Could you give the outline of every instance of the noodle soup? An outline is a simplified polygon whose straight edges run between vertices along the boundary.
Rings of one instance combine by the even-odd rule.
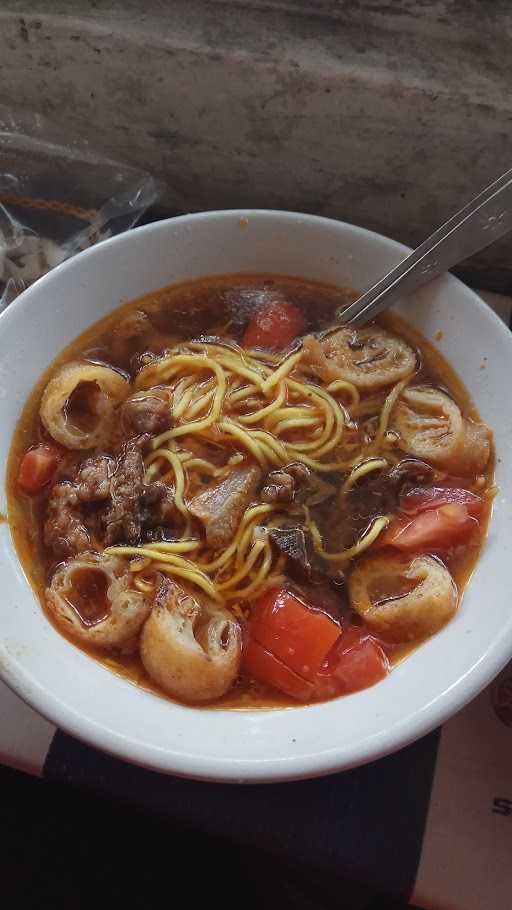
[[[63,352],[35,389],[21,417],[12,446],[9,469],[9,518],[19,556],[49,618],[66,637],[120,674],[159,693],[187,703],[243,707],[301,704],[338,697],[380,682],[409,651],[443,627],[455,613],[484,537],[493,493],[491,433],[475,412],[466,391],[441,356],[396,316],[360,330],[344,328],[323,336],[337,308],[356,298],[352,291],[272,276],[228,276],[168,288],[134,302],[95,326]]]

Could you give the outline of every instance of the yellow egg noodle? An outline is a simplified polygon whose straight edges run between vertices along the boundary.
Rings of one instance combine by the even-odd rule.
[[[111,546],[106,553],[129,558],[135,586],[145,594],[153,591],[155,571],[184,579],[236,613],[246,598],[253,598],[281,579],[285,558],[273,552],[268,530],[290,522],[290,511],[280,504],[256,503],[245,512],[232,541],[222,553],[213,553],[204,540],[193,534],[194,522],[185,502],[191,479],[220,478],[248,456],[266,473],[296,461],[321,474],[339,474],[342,497],[366,474],[383,469],[396,460],[391,450],[394,441],[388,427],[392,411],[410,377],[405,378],[392,387],[384,401],[375,396],[362,399],[357,386],[340,378],[323,387],[308,367],[302,347],[282,356],[209,341],[182,343],[144,366],[136,379],[136,388],[141,394],[157,387],[166,391],[172,404],[173,427],[151,440],[151,450],[145,459],[146,481],[162,480],[173,488],[176,511],[183,523],[179,539],[136,546]],[[316,552],[328,562],[341,566],[370,546],[389,523],[387,516],[377,516],[354,546],[334,554],[325,550],[320,532],[305,504],[302,508]],[[353,440],[357,420],[376,421],[373,436]],[[215,464],[202,452],[213,444],[228,454],[224,465]]]

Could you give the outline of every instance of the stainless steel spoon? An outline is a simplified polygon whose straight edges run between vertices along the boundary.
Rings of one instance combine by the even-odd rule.
[[[411,254],[382,278],[353,303],[336,312],[336,324],[341,325],[360,326],[368,322],[380,312],[395,303],[402,294],[412,292],[463,260],[489,245],[512,229],[512,168],[490,185],[438,229]],[[330,334],[334,327],[326,331]]]

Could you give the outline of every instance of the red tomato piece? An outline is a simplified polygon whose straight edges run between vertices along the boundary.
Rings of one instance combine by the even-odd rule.
[[[450,503],[433,510],[429,510],[422,512],[412,519],[396,519],[379,538],[379,546],[390,546],[403,552],[424,552],[430,550],[445,550],[455,545],[470,542],[478,528],[478,521],[470,515],[466,506],[458,503]]]
[[[262,596],[257,602],[252,614],[251,627],[251,637],[280,660],[296,673],[307,679],[313,678],[340,635],[340,626],[333,618],[320,610],[312,608],[286,589],[273,589]]]
[[[242,658],[242,667],[245,672],[259,681],[271,686],[293,698],[305,702],[313,700],[314,688],[311,683],[303,679],[281,661],[251,637],[244,647]]]
[[[281,350],[285,348],[298,336],[302,333],[305,327],[305,321],[299,309],[292,304],[285,301],[273,301],[262,307],[251,319],[246,329],[242,343],[246,347],[254,347],[272,350]]]
[[[418,487],[407,492],[401,499],[401,508],[409,514],[415,515],[425,511],[439,508],[440,506],[457,503],[465,506],[469,515],[477,519],[481,518],[484,510],[484,502],[481,497],[465,489],[449,487],[434,487],[426,488]]]
[[[57,467],[60,457],[60,452],[54,447],[47,445],[40,445],[27,451],[21,460],[18,475],[18,484],[22,490],[30,495],[35,495],[41,492],[44,487],[52,478]]]
[[[257,679],[300,701],[311,701],[328,698],[366,688],[381,680],[388,672],[387,657],[378,642],[363,629],[354,627],[342,632],[337,622],[330,616],[309,606],[287,589],[271,590],[259,599],[254,609],[250,627],[250,635],[245,645],[242,660],[243,669]]]
[[[329,658],[329,663],[332,675],[338,684],[338,690],[340,694],[353,692],[373,686],[387,675],[389,667],[387,656],[378,642],[363,629],[354,627],[344,633]]]

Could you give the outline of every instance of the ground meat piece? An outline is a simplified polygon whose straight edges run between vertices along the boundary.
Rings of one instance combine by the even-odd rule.
[[[86,460],[79,469],[76,479],[76,484],[78,488],[78,499],[82,502],[101,502],[109,498],[110,494],[110,481],[114,466],[114,460],[110,457],[105,455],[101,455]]]
[[[292,503],[299,488],[306,486],[310,477],[310,472],[306,465],[299,462],[293,462],[283,467],[282,469],[270,472],[262,491],[261,497],[263,501],[270,503]]]
[[[171,427],[171,414],[169,402],[156,394],[143,396],[139,395],[128,399],[123,403],[120,410],[122,424],[125,431],[132,435],[148,434],[156,435]]]
[[[111,504],[105,516],[105,545],[110,545],[122,540],[132,544],[137,542],[141,531],[141,500],[144,490],[144,466],[142,457],[139,447],[132,443],[127,443],[117,461],[116,467],[110,482],[110,490]]]
[[[143,533],[158,528],[160,536],[165,536],[174,515],[174,494],[171,488],[160,482],[144,484],[144,467],[141,450],[141,437],[124,446],[117,460],[105,454],[86,459],[76,471],[74,479],[55,484],[49,498],[44,534],[46,543],[57,556],[68,556],[101,544],[108,546],[121,541],[132,544],[137,543]]]
[[[225,547],[232,539],[237,529],[243,514],[251,502],[261,479],[261,471],[258,466],[245,464],[240,467],[233,468],[228,474],[209,484],[199,493],[192,498],[189,503],[189,511],[202,522],[205,528],[207,544],[215,550]]]
[[[168,497],[168,489],[163,483],[144,484],[144,466],[140,446],[135,442],[130,442],[124,446],[110,481],[110,496],[111,502],[104,515],[105,533],[105,546],[111,545],[120,541],[135,544],[140,539],[143,528],[160,524],[162,516],[158,505]]]
[[[89,535],[84,525],[79,506],[78,488],[75,484],[68,482],[60,482],[55,484],[50,494],[44,528],[44,543],[59,557],[74,555],[89,548],[91,544]]]

